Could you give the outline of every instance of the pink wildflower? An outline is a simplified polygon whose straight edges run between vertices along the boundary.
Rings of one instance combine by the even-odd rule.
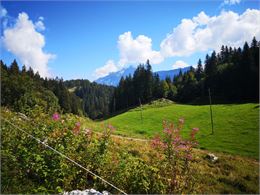
[[[199,131],[199,128],[193,128],[192,130],[196,132]]]
[[[170,135],[172,134],[172,132],[170,128],[165,128],[164,131],[165,134]]]
[[[189,154],[185,157],[189,160],[192,160],[192,156],[193,155]]]
[[[162,144],[164,143],[162,143],[159,135],[155,136],[151,141],[151,144],[153,148],[158,148],[164,145]]]
[[[191,139],[195,139],[195,136],[196,134],[199,130],[199,128],[193,128],[190,135],[191,137]]]
[[[109,128],[112,132],[115,131],[115,127],[114,127],[110,124],[108,124],[107,128],[108,126],[108,130]]]
[[[191,146],[184,144],[182,144],[178,146],[177,149],[185,151],[191,148],[189,147]]]
[[[80,131],[80,122],[77,122],[75,125],[74,130],[73,128],[73,133],[76,135],[78,135]]]
[[[76,127],[80,127],[80,122],[78,122],[74,125],[76,125]]]
[[[52,118],[54,121],[58,121],[60,118],[59,114],[57,112],[53,114]]]
[[[180,136],[176,136],[175,138],[174,136],[173,143],[174,145],[178,144],[181,140]]]

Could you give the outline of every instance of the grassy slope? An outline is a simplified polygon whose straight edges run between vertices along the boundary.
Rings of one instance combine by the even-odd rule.
[[[118,134],[136,137],[144,137],[148,138],[152,137],[156,134],[161,132],[162,128],[162,120],[167,120],[176,123],[179,118],[185,118],[185,123],[183,133],[184,135],[188,135],[190,130],[194,127],[201,128],[197,136],[201,148],[204,148],[209,150],[227,152],[233,154],[237,154],[252,157],[258,159],[259,147],[259,111],[258,104],[249,103],[251,104],[212,105],[213,112],[214,126],[215,131],[214,135],[211,135],[211,127],[209,111],[209,106],[198,106],[174,104],[163,106],[149,105],[143,106],[143,122],[141,122],[141,113],[139,108],[134,109],[122,114],[106,120],[105,122],[109,122],[116,127]]]
[[[241,194],[250,193],[255,194],[259,193],[259,162],[253,159],[232,155],[217,152],[216,154],[219,158],[218,162],[213,163],[206,159],[207,151],[194,149],[194,159],[190,166],[196,171],[194,175],[196,183],[195,186],[195,193],[201,194]],[[148,156],[152,153],[149,149],[148,143],[142,142],[125,140],[114,138],[115,146],[119,150],[123,149],[134,155],[143,159],[149,159]]]
[[[208,151],[194,149],[194,160],[191,165],[196,172],[193,176],[196,178],[195,193],[237,193],[235,194],[244,193],[259,193],[259,162],[253,159],[220,153],[215,154],[220,158],[215,164],[206,159],[205,157]],[[145,161],[149,161],[149,157],[151,153],[151,148],[148,142],[142,142],[133,140],[121,139],[114,137],[111,147],[112,151],[115,152],[122,153],[124,151],[134,156],[142,159]],[[100,126],[100,124],[96,123],[91,120],[73,115],[67,115],[63,116],[69,120],[76,118],[83,125],[96,130],[95,128]],[[13,112],[7,111],[9,112],[1,112],[1,117],[7,118],[11,119],[16,117]],[[251,105],[243,105],[246,107],[251,107],[254,105],[250,104]],[[181,105],[174,105],[177,106],[183,106]],[[24,121],[19,121],[22,123]],[[151,108],[147,109],[150,110]]]

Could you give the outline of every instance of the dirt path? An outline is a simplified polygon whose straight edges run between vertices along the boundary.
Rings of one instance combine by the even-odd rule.
[[[127,137],[116,135],[110,135],[113,137],[123,139],[134,141],[140,141],[144,142],[148,142],[151,141],[147,139],[135,138]]]
[[[117,135],[112,134],[111,137],[122,139],[133,141],[134,141],[149,142],[150,140],[149,139],[145,139],[137,138],[128,137]],[[98,132],[92,132],[99,135],[102,135],[102,133]]]

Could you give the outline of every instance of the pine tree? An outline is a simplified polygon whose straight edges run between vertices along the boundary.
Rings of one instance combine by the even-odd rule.
[[[19,67],[16,60],[14,60],[11,65],[10,68],[10,73],[15,75],[19,74]]]
[[[22,67],[22,74],[25,75],[26,75],[26,66],[24,64]]]
[[[201,59],[199,59],[196,71],[196,78],[199,82],[202,78],[203,74],[203,69]]]

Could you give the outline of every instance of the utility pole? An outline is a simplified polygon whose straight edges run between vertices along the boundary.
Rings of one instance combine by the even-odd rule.
[[[211,103],[211,98],[210,87],[208,90],[209,96],[210,110],[211,122],[212,132],[212,136],[214,133],[213,122],[212,109],[212,105],[211,107],[212,101]]]
[[[143,124],[143,119],[142,106],[140,98],[139,97],[139,102],[141,110],[141,121]]]

